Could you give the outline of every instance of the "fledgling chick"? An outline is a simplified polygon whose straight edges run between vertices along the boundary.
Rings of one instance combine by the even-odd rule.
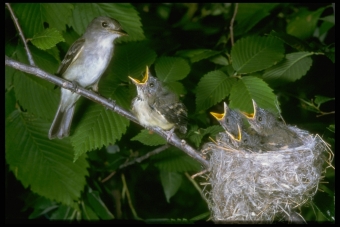
[[[144,126],[149,127],[154,127],[156,126],[161,128],[164,130],[173,130],[177,127],[181,133],[185,134],[187,130],[187,110],[183,103],[181,102],[176,94],[170,91],[165,87],[163,86],[162,82],[155,77],[150,74],[147,66],[146,71],[143,79],[140,81],[131,77],[129,77],[134,84],[136,85],[137,89],[137,97],[132,100],[132,111],[138,119],[140,123]]]
[[[286,147],[289,148],[300,146],[304,143],[303,142],[296,133],[289,129],[286,124],[278,120],[276,116],[272,113],[264,109],[259,107],[253,99],[254,113],[252,114],[243,113],[247,118],[249,123],[254,130],[259,134],[263,136],[263,143],[266,145],[267,149],[276,150]]]
[[[258,152],[261,151],[262,136],[261,136],[255,131],[251,129],[245,128],[243,125],[243,117],[241,113],[236,110],[230,109],[224,101],[224,112],[220,114],[218,113],[210,112],[211,115],[215,117],[220,124],[224,129],[229,138],[228,142],[232,144],[236,148],[240,148],[250,150],[254,152]]]

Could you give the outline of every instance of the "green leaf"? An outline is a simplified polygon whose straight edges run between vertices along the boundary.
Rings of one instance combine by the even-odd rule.
[[[33,207],[34,209],[34,211],[30,214],[28,218],[31,219],[33,219],[38,218],[38,217],[48,213],[57,208],[58,208],[58,205],[56,204],[57,203],[46,198],[32,193],[33,194],[29,194],[29,199],[32,199],[34,196],[33,201],[28,201],[32,204],[27,204],[27,200],[24,202],[26,203],[25,205],[29,207]]]
[[[49,140],[47,136],[50,123],[35,117],[27,113],[21,113],[15,110],[6,120],[6,160],[17,179],[20,180],[26,189],[29,185],[32,191],[47,198],[67,205],[74,206],[73,201],[80,198],[80,194],[86,182],[85,177],[89,173],[87,172],[88,164],[86,160],[86,156],[81,157],[76,163],[72,163],[73,151],[71,146],[67,140]]]
[[[323,96],[315,95],[314,103],[318,105],[319,106],[324,103],[332,100],[335,100],[335,98],[331,98]]]
[[[115,49],[114,55],[112,60],[113,62],[112,72],[114,77],[117,77],[124,81],[128,81],[128,76],[135,78],[142,78],[142,72],[145,72],[147,66],[152,65],[156,58],[156,54],[153,50],[149,49],[145,42],[133,42],[119,45]]]
[[[10,89],[12,90],[6,92],[5,95],[5,119],[15,110],[16,106],[17,102],[16,104],[16,99],[14,91],[14,89]]]
[[[101,16],[108,16],[113,18],[119,21],[123,29],[128,33],[127,37],[118,38],[122,41],[134,41],[141,40],[145,39],[142,28],[141,20],[138,13],[130,3],[76,3],[75,8],[73,12],[73,17],[70,24],[79,35],[83,34],[86,28],[91,21],[96,17]]]
[[[82,219],[91,221],[96,220],[100,220],[96,213],[92,210],[90,206],[86,204],[85,205],[83,201],[81,204],[82,210],[81,215],[82,213]]]
[[[167,143],[167,142],[164,138],[159,135],[148,130],[143,129],[139,134],[132,138],[131,137],[131,141],[138,141],[148,146],[154,146],[163,145]]]
[[[270,33],[270,35],[278,38],[290,46],[299,51],[312,51],[312,49],[307,43],[300,39],[294,36],[285,33],[279,32],[277,32],[273,30]]]
[[[250,36],[252,37],[243,38],[237,41],[233,47],[232,46],[231,54],[234,70],[241,74],[256,72],[267,68],[278,63],[284,56],[284,48],[282,43],[279,39],[270,36],[268,37]]]
[[[47,22],[51,28],[52,27],[59,29],[57,30],[63,31],[66,29],[66,25],[72,13],[73,5],[69,3],[17,3],[12,5],[13,10],[19,21],[21,27],[26,38],[31,38],[36,34],[41,32],[45,29],[44,26],[44,22]]]
[[[54,211],[50,217],[51,220],[80,220],[81,216],[81,213],[75,209],[74,208],[63,205],[61,205],[55,212]]]
[[[161,81],[166,82],[170,82],[179,80],[183,79],[188,75],[190,71],[190,67],[187,62],[183,59],[182,58],[168,57],[163,56],[158,59],[155,64],[155,69],[157,76]]]
[[[219,65],[223,65],[225,66],[229,65],[229,61],[225,56],[221,55],[216,55],[218,56],[215,56],[211,58],[210,57],[210,61],[214,63]]]
[[[229,106],[233,109],[238,109],[245,112],[249,113],[253,113],[254,109],[253,108],[252,99],[254,99],[259,106],[266,109],[270,109],[274,113],[278,113],[277,104],[277,100],[275,95],[270,87],[261,79],[256,77],[251,76],[242,77],[232,88],[230,94],[230,101]]]
[[[328,126],[327,129],[334,133],[335,133],[335,124],[332,124]]]
[[[270,11],[278,5],[278,3],[239,3],[239,5],[236,16],[235,20],[237,23],[234,28],[235,37],[236,36],[237,36],[245,34],[259,22],[264,18],[269,15],[270,15]]]
[[[74,147],[75,153],[74,161],[76,161],[80,156],[88,151],[101,148],[110,144],[115,144],[116,140],[120,140],[121,136],[125,133],[127,128],[130,122],[125,118],[110,110],[105,109],[104,107],[95,103],[91,103],[87,108],[80,120],[71,139],[72,146]]]
[[[49,49],[53,47],[58,43],[64,41],[65,41],[61,34],[57,29],[53,28],[48,28],[41,32],[42,33],[35,34],[31,41],[34,45],[40,49],[45,50]]]
[[[176,55],[181,57],[186,58],[192,63],[197,62],[201,60],[209,58],[216,55],[220,53],[219,51],[216,51],[208,49],[191,49],[189,50],[181,50],[176,52]]]
[[[103,220],[109,220],[114,219],[114,216],[109,210],[105,204],[100,197],[99,193],[98,191],[94,191],[91,189],[88,190],[90,191],[86,194],[87,200],[90,206],[95,213],[97,215]]]
[[[305,75],[310,68],[312,64],[312,60],[309,56],[314,54],[310,52],[297,52],[293,53],[287,54],[285,59],[278,64],[266,70],[263,75],[263,79],[274,86],[289,82],[292,82],[300,78]]]
[[[300,10],[293,15],[291,20],[289,21],[287,25],[286,30],[287,33],[303,40],[308,38],[312,36],[317,25],[320,16],[324,10],[325,8],[323,7],[321,8],[320,8],[315,11],[310,11],[304,8],[300,8]]]
[[[170,148],[162,152],[151,157],[150,156],[150,160],[152,160],[154,164],[159,170],[171,172],[178,172],[197,171],[201,171],[201,164],[177,148],[173,147]]]
[[[202,140],[205,135],[209,134],[212,136],[216,135],[219,131],[220,132],[224,131],[222,127],[219,125],[217,125],[211,126],[205,129],[198,129],[198,126],[194,125],[195,126],[192,126],[190,131],[188,132],[187,136],[188,140],[195,144],[196,147],[200,147],[199,146]]]
[[[219,102],[227,96],[230,92],[231,88],[236,81],[236,78],[232,78],[227,76],[223,72],[216,70],[205,74],[198,84],[196,91],[196,106],[198,111],[207,109],[212,106]]]
[[[182,182],[182,175],[176,172],[161,171],[160,174],[161,181],[166,198],[168,203],[170,203],[170,198],[174,195],[175,195],[179,188]]]
[[[175,81],[167,83],[164,85],[171,91],[175,93],[179,96],[186,94],[187,91],[186,90],[182,83]]]

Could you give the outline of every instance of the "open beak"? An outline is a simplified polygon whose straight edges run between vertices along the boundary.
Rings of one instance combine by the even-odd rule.
[[[137,79],[131,78],[133,77],[128,76],[131,81],[136,85],[145,85],[148,80],[149,71],[148,66],[146,66],[146,70],[143,78],[141,81]]]
[[[249,115],[249,113],[241,112],[243,115],[249,119],[253,120],[255,118],[256,114],[257,105],[255,101],[252,99],[253,105],[254,113],[250,113]]]
[[[227,112],[227,105],[224,101],[224,112],[220,114],[219,113],[211,112],[209,113],[214,117],[219,121],[223,120]]]
[[[237,141],[240,142],[242,138],[242,135],[241,130],[239,124],[238,126],[238,136],[236,137],[235,138],[232,134],[227,131],[225,131],[232,139]]]

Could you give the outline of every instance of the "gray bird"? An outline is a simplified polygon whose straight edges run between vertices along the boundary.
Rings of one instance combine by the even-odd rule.
[[[259,134],[263,136],[263,142],[265,145],[267,150],[276,150],[287,147],[288,148],[300,146],[304,143],[303,142],[296,133],[288,128],[286,124],[278,120],[274,114],[269,111],[259,107],[253,99],[254,114],[243,113],[247,118],[249,123],[254,130]]]
[[[227,141],[225,138],[224,141],[229,142],[236,148],[248,149],[252,151],[257,152],[261,151],[262,136],[255,131],[250,128],[246,128],[243,123],[243,116],[239,111],[230,109],[224,101],[224,112],[220,114],[221,113],[210,112],[211,115],[214,116],[223,128],[230,139]],[[222,136],[219,137],[223,138]]]
[[[160,80],[150,74],[147,66],[146,71],[143,79],[140,81],[129,76],[132,82],[136,85],[137,89],[137,96],[132,101],[132,111],[138,119],[141,124],[146,127],[154,127],[156,126],[164,130],[175,130],[177,127],[181,133],[185,134],[187,130],[187,110],[183,103],[179,99],[177,95],[170,91],[164,86]]]
[[[114,49],[114,45],[113,41],[120,36],[127,35],[125,31],[121,27],[119,22],[111,18],[102,16],[93,19],[82,36],[71,45],[59,67],[56,74],[67,80],[72,81],[75,85],[79,85],[83,87],[92,87],[92,91],[98,91],[98,85],[100,77],[106,69],[112,57]],[[71,125],[75,108],[75,103],[80,97],[80,95],[69,90],[61,88],[61,96],[59,106],[52,124],[49,131],[49,140],[57,137],[60,139],[69,135]]]

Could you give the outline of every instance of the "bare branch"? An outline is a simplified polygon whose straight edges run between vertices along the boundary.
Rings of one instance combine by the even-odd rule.
[[[22,40],[27,54],[30,65],[35,66],[36,66],[31,53],[27,45],[26,40],[17,19],[9,3],[5,3],[7,7],[10,12],[12,18]]]
[[[237,14],[238,7],[238,3],[235,3],[234,13],[230,23],[230,31],[231,43],[232,47],[234,44],[234,40],[233,27],[234,21]]]
[[[160,147],[159,147],[152,151],[147,153],[146,155],[139,157],[129,162],[123,164],[119,166],[119,169],[121,169],[133,164],[137,162],[139,163],[150,157],[163,151],[170,147],[171,146],[167,144],[165,145],[164,145]]]
[[[37,67],[24,64],[14,60],[5,55],[5,66],[9,66],[24,72],[31,74],[55,84],[64,88],[72,91],[84,97],[102,105],[107,108],[117,113],[138,124],[140,123],[135,116],[129,111],[117,105],[116,105],[115,101],[110,100],[103,97],[94,92],[79,86],[75,87],[73,83],[46,72]],[[169,143],[175,146],[186,153],[193,158],[199,162],[206,168],[208,167],[208,162],[200,154],[200,153],[190,146],[183,140],[179,139],[179,138],[175,133],[168,137],[171,132],[162,130],[161,128],[156,127],[151,129],[164,138],[168,140]]]

